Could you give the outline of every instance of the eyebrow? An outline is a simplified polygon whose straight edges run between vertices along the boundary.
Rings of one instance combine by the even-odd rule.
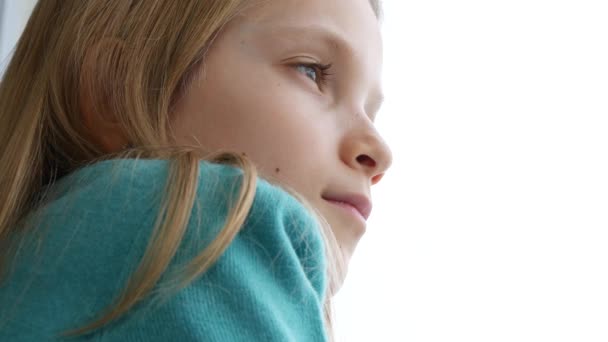
[[[355,50],[343,36],[326,26],[317,24],[303,25],[285,24],[287,25],[274,26],[271,31],[274,32],[280,33],[279,37],[286,35],[292,35],[301,36],[314,41],[317,37],[326,47],[337,50],[340,53],[346,55],[355,55]],[[381,90],[375,90],[372,94],[366,107],[366,111],[370,111],[369,115],[372,115],[372,120],[374,119],[384,101],[385,97]],[[286,40],[290,39],[282,38]]]
[[[315,24],[310,25],[286,25],[276,26],[272,28],[272,32],[276,32],[281,34],[294,35],[301,36],[310,40],[316,40],[312,38],[320,38],[320,41],[328,47],[335,49],[344,54],[354,54],[354,49],[347,41],[347,40],[338,33],[326,26]]]

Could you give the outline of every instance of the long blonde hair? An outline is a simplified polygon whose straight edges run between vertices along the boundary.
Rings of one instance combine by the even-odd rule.
[[[149,1],[127,0],[116,1],[98,0],[44,0],[37,3],[18,43],[0,84],[0,254],[0,273],[6,271],[10,258],[10,238],[21,226],[17,223],[44,201],[43,189],[65,175],[96,161],[114,158],[158,158],[171,160],[166,195],[162,201],[150,242],[138,267],[113,304],[96,320],[64,335],[79,335],[91,332],[108,324],[126,313],[149,294],[169,265],[182,239],[194,205],[201,154],[204,160],[235,165],[243,169],[243,179],[238,198],[217,238],[185,267],[180,274],[177,288],[182,288],[206,271],[222,254],[240,230],[253,203],[258,175],[254,163],[245,156],[231,151],[216,151],[202,155],[200,147],[173,146],[169,132],[168,120],[177,99],[186,92],[202,63],[206,52],[223,27],[242,10],[250,0],[165,0]],[[92,106],[98,113],[110,113],[121,125],[128,140],[134,147],[120,153],[108,155],[95,145],[82,121],[80,95],[84,92],[91,96]],[[299,200],[319,221],[328,259],[328,289],[325,300],[325,318],[328,335],[333,340],[331,305],[332,290],[344,271],[338,245],[328,223],[303,197],[285,184],[280,185]],[[379,0],[369,0],[376,14],[380,18]]]

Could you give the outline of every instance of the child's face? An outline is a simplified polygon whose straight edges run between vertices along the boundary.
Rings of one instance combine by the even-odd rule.
[[[227,148],[246,153],[259,168],[261,174],[287,184],[302,194],[323,213],[334,231],[347,262],[365,230],[365,221],[323,198],[330,195],[359,194],[371,199],[370,188],[392,163],[391,151],[374,127],[373,119],[380,104],[381,84],[382,43],[378,21],[367,0],[280,0],[247,10],[219,35],[206,55],[204,75],[177,104],[172,126],[178,143],[200,144],[208,150]],[[331,64],[326,84],[320,85],[322,71],[304,65],[312,63]],[[343,42],[329,40],[333,33]]]

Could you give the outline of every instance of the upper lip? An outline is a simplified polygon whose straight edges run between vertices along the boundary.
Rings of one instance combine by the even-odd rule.
[[[337,201],[344,202],[351,205],[357,209],[363,217],[367,220],[371,213],[372,209],[372,204],[370,200],[366,196],[358,194],[352,193],[345,194],[338,194],[324,195],[323,198],[329,201]]]

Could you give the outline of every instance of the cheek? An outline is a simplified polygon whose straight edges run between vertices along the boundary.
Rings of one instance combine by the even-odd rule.
[[[335,125],[327,121],[331,114],[322,111],[321,106],[309,93],[301,89],[296,83],[292,83],[276,70],[260,67],[254,68],[241,65],[234,68],[215,69],[208,63],[208,73],[204,83],[192,89],[177,107],[181,118],[175,128],[184,141],[191,144],[201,144],[205,149],[212,150],[223,148],[246,153],[260,169],[260,173],[269,178],[275,178],[292,186],[299,191],[305,191],[323,179],[323,172],[328,173],[328,159],[335,154],[331,146],[335,139],[328,130]],[[236,81],[238,75],[249,69],[258,70]]]

